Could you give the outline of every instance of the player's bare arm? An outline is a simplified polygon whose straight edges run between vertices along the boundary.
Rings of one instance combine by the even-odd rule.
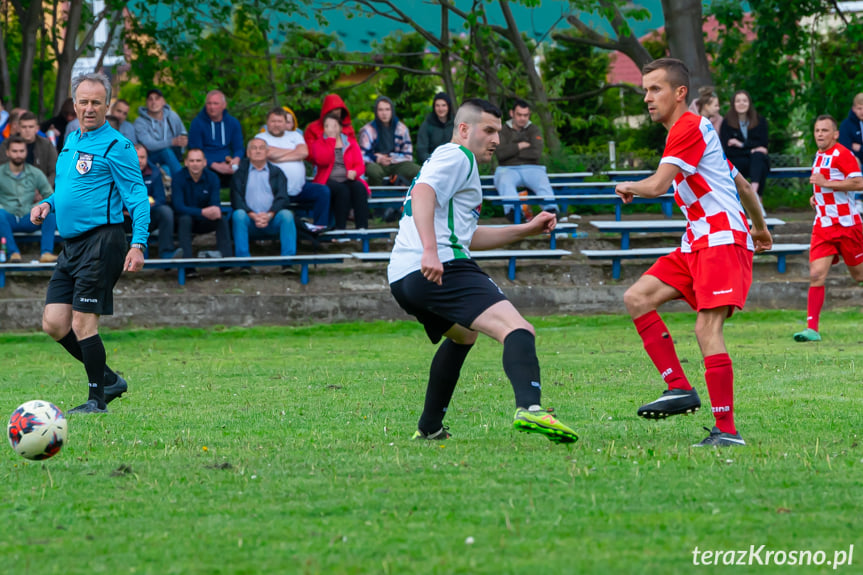
[[[423,252],[421,260],[421,270],[424,277],[428,280],[442,286],[443,266],[439,258],[437,248],[437,241],[434,226],[434,213],[436,201],[436,196],[432,187],[427,184],[419,183],[411,191],[411,207],[416,228],[423,247]]]
[[[811,174],[809,182],[820,187],[825,187],[837,191],[847,192],[852,191],[858,191],[863,190],[863,177],[856,177],[843,180],[828,180],[821,172]]]
[[[528,223],[507,226],[499,228],[484,226],[478,226],[471,241],[471,249],[479,251],[499,248],[516,241],[535,235],[551,232],[556,226],[556,218],[554,214],[543,211],[538,214]]]
[[[767,227],[756,192],[754,192],[750,184],[742,175],[738,173],[734,180],[741,203],[752,221],[752,225],[750,229],[750,234],[752,237],[756,253],[768,250],[772,247],[773,242],[772,237]]]
[[[617,185],[615,189],[615,193],[620,196],[624,203],[630,203],[634,196],[638,196],[648,198],[655,198],[667,193],[673,182],[675,177],[680,170],[676,165],[665,163],[660,165],[656,172],[652,175],[645,179],[637,182],[622,182]]]

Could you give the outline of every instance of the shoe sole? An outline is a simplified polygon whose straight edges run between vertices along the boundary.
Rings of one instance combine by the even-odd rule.
[[[518,431],[530,433],[537,433],[545,436],[551,441],[555,443],[562,444],[574,443],[579,439],[576,434],[552,428],[544,427],[536,423],[520,420],[516,420],[513,425]]]
[[[699,404],[696,406],[691,406],[683,409],[675,410],[645,410],[639,409],[637,415],[642,418],[655,420],[664,419],[676,415],[688,415],[696,413],[700,409],[701,405]]]

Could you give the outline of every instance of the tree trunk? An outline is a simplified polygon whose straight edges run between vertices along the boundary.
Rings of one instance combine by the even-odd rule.
[[[525,70],[531,90],[532,104],[539,118],[542,127],[546,145],[551,153],[559,152],[561,146],[550,108],[547,94],[542,80],[536,68],[532,54],[518,29],[517,24],[510,8],[508,0],[498,0],[507,24],[509,39],[512,43]]]
[[[54,101],[54,114],[58,114],[64,102],[70,95],[72,72],[75,61],[89,40],[85,40],[80,50],[74,45],[81,23],[83,4],[83,0],[70,0],[65,25],[63,48],[57,59],[57,76]]]
[[[0,26],[0,91],[0,98],[7,103],[11,103],[11,81],[8,63],[8,55],[5,46],[5,36],[3,26]]]
[[[666,32],[671,57],[682,60],[690,70],[690,83],[689,100],[696,96],[700,87],[712,84],[712,77],[706,55],[703,30],[703,17],[701,0],[662,0],[662,5],[665,21]]]
[[[19,65],[18,83],[16,93],[17,106],[29,110],[32,90],[33,67],[35,60],[37,45],[37,34],[39,29],[42,5],[40,0],[31,0],[25,7],[20,0],[13,0],[13,4],[16,10],[21,28],[22,39],[21,58]]]
[[[445,4],[441,4],[441,43],[443,47],[440,50],[441,72],[445,90],[454,106],[456,101],[454,82],[452,76],[452,67],[450,55],[449,14],[449,10]],[[450,111],[454,113],[455,109]]]

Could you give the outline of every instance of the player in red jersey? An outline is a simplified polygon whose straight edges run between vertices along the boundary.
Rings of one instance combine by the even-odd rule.
[[[839,131],[835,119],[827,114],[817,117],[814,126],[814,138],[818,148],[809,182],[813,184],[813,195],[809,202],[816,211],[810,247],[810,286],[808,291],[807,328],[793,336],[797,342],[820,341],[819,319],[825,296],[825,284],[831,265],[838,263],[840,254],[853,279],[858,282],[863,281],[863,226],[851,192],[863,190],[863,176],[859,162],[852,152],[838,143]]]
[[[668,330],[656,310],[663,304],[674,299],[684,299],[698,312],[694,331],[705,362],[705,376],[716,424],[699,446],[721,446],[746,445],[735,427],[733,415],[733,368],[724,342],[723,329],[725,319],[744,306],[752,278],[752,252],[771,248],[772,242],[757,197],[741,176],[735,183],[714,128],[708,120],[687,111],[689,73],[684,63],[673,58],[661,58],[643,68],[643,88],[650,118],[664,125],[669,131],[660,165],[653,175],[638,182],[620,182],[615,191],[627,204],[635,196],[658,197],[674,186],[676,202],[687,219],[687,228],[680,248],[658,260],[624,295],[624,302],[643,341],[645,349],[668,387],[660,398],[639,408],[638,415],[650,419],[695,412],[701,407],[700,398],[685,376]],[[753,222],[751,233],[742,207],[747,210]]]

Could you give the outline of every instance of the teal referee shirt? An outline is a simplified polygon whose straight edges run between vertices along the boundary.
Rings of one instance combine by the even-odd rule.
[[[99,129],[82,133],[80,129],[72,133],[65,141],[57,160],[54,194],[45,200],[56,214],[58,232],[63,238],[72,239],[99,226],[122,223],[124,204],[131,215],[133,223],[132,243],[147,244],[150,217],[147,191],[143,181],[136,151],[131,142],[106,122]]]

